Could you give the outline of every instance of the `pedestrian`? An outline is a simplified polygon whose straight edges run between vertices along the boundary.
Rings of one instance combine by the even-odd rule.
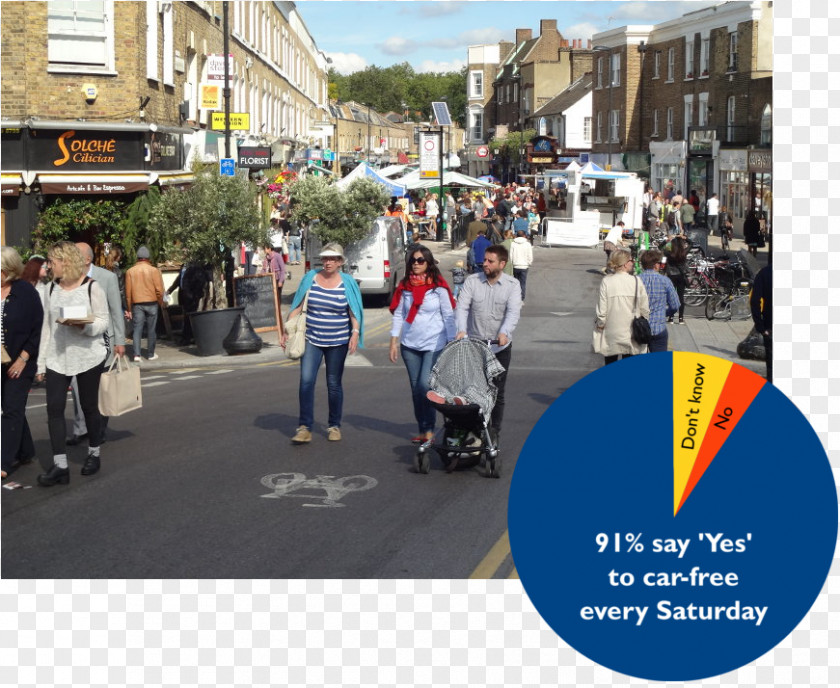
[[[429,230],[429,236],[436,239],[437,233],[437,227],[438,215],[440,210],[438,202],[438,198],[437,194],[430,194],[427,199],[426,204],[426,216],[430,219]]]
[[[160,357],[155,351],[156,345],[156,327],[159,307],[164,309],[164,286],[160,269],[151,264],[149,248],[141,245],[137,252],[137,263],[127,271],[125,276],[127,305],[134,325],[133,344],[134,362],[139,363],[144,325],[147,330],[147,361],[153,361]]]
[[[772,265],[767,265],[760,270],[756,276],[750,296],[750,303],[752,316],[756,331],[762,335],[765,349],[766,373],[767,380],[772,383],[773,379],[772,371],[773,347],[772,318],[773,311],[772,296]]]
[[[685,306],[684,295],[688,280],[687,277],[688,270],[687,257],[689,244],[683,237],[675,237],[670,243],[670,250],[666,257],[665,275],[671,280],[679,299],[678,320],[678,324],[685,325],[684,312]],[[671,314],[668,322],[673,324],[673,314]]]
[[[666,217],[667,233],[669,239],[675,236],[683,233],[682,229],[680,209],[681,204],[677,202],[672,201],[666,210]]]
[[[481,273],[483,270],[484,256],[487,249],[491,246],[491,242],[487,239],[486,234],[487,230],[483,223],[481,227],[477,229],[477,236],[470,245],[468,253],[468,264],[472,273]]]
[[[749,253],[753,256],[757,256],[757,249],[762,238],[760,222],[754,210],[750,210],[745,218],[743,227],[744,237],[744,241],[747,245]]]
[[[606,257],[606,264],[603,270],[605,275],[609,269],[609,264],[611,253],[623,246],[622,236],[625,225],[624,221],[619,221],[616,225],[611,228],[605,237],[603,246]]]
[[[469,276],[465,282],[458,299],[456,310],[456,338],[460,339],[467,336],[489,342],[491,350],[506,372],[495,378],[497,390],[496,402],[491,414],[490,430],[495,443],[498,439],[504,414],[506,380],[512,357],[512,340],[514,331],[519,320],[521,308],[521,288],[518,280],[502,272],[509,259],[508,251],[500,244],[486,249],[482,272]]]
[[[0,279],[2,287],[2,300],[0,304],[0,331],[2,335],[2,371],[0,378],[2,405],[2,424],[0,435],[0,477],[5,478],[19,466],[31,462],[35,455],[35,447],[26,416],[26,402],[36,373],[40,341],[44,318],[40,294],[30,282],[23,278],[24,266],[19,254],[13,247],[3,246]]]
[[[98,407],[99,385],[108,351],[104,336],[109,325],[109,310],[106,294],[98,282],[86,277],[84,257],[78,247],[71,242],[61,241],[52,246],[47,255],[55,281],[46,292],[43,322],[39,349],[37,370],[38,378],[46,381],[46,397],[48,424],[53,463],[49,470],[38,476],[39,484],[46,487],[69,483],[64,416],[68,387],[73,376],[77,377],[80,403],[84,415],[89,437],[88,454],[80,474],[85,476],[92,475],[100,469],[101,419]],[[64,319],[62,311],[74,307],[89,314],[82,322]]]
[[[23,271],[19,278],[29,283],[37,289],[39,285],[43,286],[48,281],[47,272],[46,259],[41,256],[36,254],[31,256],[23,267]]]
[[[689,204],[694,208],[695,214],[700,211],[700,199],[695,189],[691,189],[688,200]]]
[[[719,211],[718,222],[720,228],[721,242],[721,248],[726,251],[728,251],[730,247],[730,242],[733,237],[733,219],[726,206],[721,206]]]
[[[541,225],[547,214],[547,205],[544,192],[540,191],[538,194],[536,207]]]
[[[115,358],[125,355],[125,333],[124,282],[122,291],[120,285],[120,275],[106,267],[102,268],[93,264],[94,252],[88,243],[79,242],[75,245],[80,251],[84,260],[87,277],[98,282],[106,294],[109,314],[109,322],[105,339],[109,352],[105,364],[107,368]],[[71,395],[73,400],[74,412],[73,432],[67,440],[67,445],[76,446],[89,435],[84,414],[79,401],[78,380],[74,377],[71,382]],[[101,435],[100,444],[104,443],[109,418],[101,415],[100,420]]]
[[[361,296],[357,283],[350,274],[340,271],[345,259],[343,249],[339,244],[330,242],[323,247],[319,255],[323,265],[322,269],[309,271],[302,279],[294,296],[289,317],[296,317],[302,310],[304,299],[308,295],[306,322],[306,345],[300,366],[299,403],[300,409],[298,426],[292,440],[295,445],[311,442],[314,419],[314,393],[318,370],[323,359],[325,363],[328,397],[328,441],[341,441],[341,425],[343,406],[342,378],[347,355],[352,354],[363,345],[363,312]],[[284,333],[280,345],[285,349],[288,336]]]
[[[389,358],[394,364],[400,354],[409,376],[415,417],[418,425],[418,435],[412,438],[413,443],[425,442],[434,436],[436,412],[426,396],[429,389],[428,382],[432,367],[446,344],[454,339],[455,333],[454,309],[455,301],[445,280],[440,273],[432,253],[427,247],[418,244],[407,261],[406,275],[399,283],[390,305],[392,321]]]
[[[270,273],[274,276],[277,292],[278,306],[281,302],[282,291],[286,276],[286,271],[285,262],[279,246],[265,245],[265,258],[262,273],[266,274]]]
[[[664,204],[661,193],[657,191],[653,194],[653,198],[649,209],[648,222],[648,229],[649,233],[654,233],[659,228],[664,216]]]
[[[668,351],[668,332],[665,318],[670,317],[680,309],[681,301],[671,280],[667,277],[659,273],[657,269],[663,257],[662,252],[656,248],[642,252],[640,259],[642,270],[640,278],[647,292],[650,312],[649,321],[653,337],[648,345],[649,353]]]
[[[682,202],[680,209],[680,219],[683,230],[683,232],[687,232],[694,227],[693,226],[695,215],[695,211],[693,205],[689,202]]]
[[[633,274],[634,264],[630,251],[622,248],[612,252],[608,265],[611,272],[601,282],[596,309],[595,330],[593,336],[593,351],[604,356],[606,366],[620,359],[647,352],[647,345],[638,343],[632,339],[632,323],[637,309],[641,316],[648,318],[650,314],[647,292],[639,279]]]
[[[515,237],[520,230],[524,230],[526,236],[529,236],[529,227],[528,214],[526,210],[520,208],[514,215],[514,219],[512,223],[512,227]]]
[[[501,244],[506,250],[509,256],[512,248],[513,241],[515,237],[514,231],[511,229],[507,229],[504,234],[504,238]],[[512,261],[508,260],[503,268],[503,272],[513,277],[514,273],[513,265]]]
[[[526,235],[527,229],[518,228],[516,232],[516,237],[511,244],[511,249],[509,253],[509,262],[513,268],[513,276],[519,281],[521,288],[521,299],[523,305],[526,298],[526,287],[528,272],[530,267],[533,262],[533,248]]]
[[[710,236],[714,236],[714,231],[718,223],[719,205],[719,201],[716,193],[712,193],[707,200],[706,209],[706,221]]]
[[[464,267],[464,261],[459,259],[451,270],[452,276],[452,286],[453,296],[457,299],[461,286],[464,282],[467,276],[467,273]]]
[[[166,294],[171,295],[177,288],[178,292],[178,303],[182,312],[182,328],[180,345],[185,346],[192,344],[193,336],[189,314],[199,310],[203,301],[207,296],[207,289],[212,283],[212,268],[191,262],[184,262],[178,276],[171,286],[167,289]]]

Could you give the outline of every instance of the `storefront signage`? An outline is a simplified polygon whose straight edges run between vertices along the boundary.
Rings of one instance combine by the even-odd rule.
[[[31,129],[27,149],[27,167],[31,169],[52,170],[66,172],[81,170],[101,172],[109,172],[115,170],[140,170],[145,168],[145,155],[144,136],[147,132],[137,131],[123,131],[39,129]]]
[[[719,169],[722,171],[747,171],[747,150],[720,149],[719,154]]]
[[[230,130],[250,130],[250,113],[229,113],[230,119]],[[214,130],[225,130],[225,116],[224,112],[213,112],[211,120],[211,128]]]
[[[237,166],[240,168],[259,169],[263,169],[271,167],[271,149],[268,147],[239,147]]]
[[[47,194],[95,194],[100,195],[104,194],[131,193],[147,190],[149,184],[140,182],[50,182],[41,184],[42,193]]]
[[[148,164],[147,169],[156,170],[181,170],[183,161],[181,139],[179,134],[156,131],[149,134],[147,157]]]
[[[220,83],[211,84],[209,83],[201,83],[199,86],[199,105],[200,109],[218,110],[223,107],[222,100],[222,87]]]
[[[554,161],[552,157],[536,156],[532,156],[528,158],[530,163],[539,164],[544,164],[553,163]]]
[[[225,70],[224,59],[222,55],[214,55],[207,55],[207,77],[208,81],[213,81],[220,82],[224,82],[224,74]],[[228,86],[231,85],[234,74],[234,60],[233,55],[228,55]]]
[[[748,153],[748,171],[752,173],[763,173],[772,171],[772,152],[769,150],[750,150]]]
[[[420,132],[420,178],[439,178],[439,132]]]
[[[23,151],[22,128],[3,127],[1,131],[0,140],[0,159],[4,170],[18,170],[23,169],[24,158]]]

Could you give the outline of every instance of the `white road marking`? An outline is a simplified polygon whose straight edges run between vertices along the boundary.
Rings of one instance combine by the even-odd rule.
[[[142,387],[145,388],[149,388],[158,386],[167,385],[171,383],[171,381],[157,381],[159,382],[146,383],[142,383]]]
[[[143,382],[154,380],[166,379],[168,377],[164,375],[152,375],[154,376],[142,377]]]
[[[551,312],[552,315],[560,316],[564,316],[571,315],[574,313],[572,312]]]
[[[232,369],[219,369],[221,370],[210,371],[205,374],[211,375],[215,375],[229,373],[235,371]]]
[[[185,380],[198,379],[204,376],[202,375],[189,375],[187,376],[183,376],[176,379],[181,380]]]
[[[303,503],[303,507],[345,507],[338,501],[351,492],[370,490],[379,483],[376,479],[368,476],[358,475],[336,478],[332,476],[318,475],[308,480],[306,475],[301,473],[281,473],[266,475],[260,481],[266,488],[274,489],[272,493],[261,495],[261,497],[270,498],[294,497],[314,500],[319,503]],[[306,489],[310,494],[295,494]],[[323,492],[323,495],[310,493],[313,492]]]
[[[183,375],[187,373],[192,373],[201,370],[200,368],[187,368],[183,369],[172,371],[172,374],[177,375]]]

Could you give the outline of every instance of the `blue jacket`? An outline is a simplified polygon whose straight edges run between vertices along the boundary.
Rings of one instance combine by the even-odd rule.
[[[358,322],[360,331],[358,347],[363,349],[363,337],[364,333],[363,314],[363,309],[361,295],[358,285],[349,273],[342,272],[340,273],[345,289],[346,295],[351,312]],[[311,270],[303,276],[292,301],[291,310],[297,308],[303,301],[307,292],[311,288],[315,275],[321,270]]]

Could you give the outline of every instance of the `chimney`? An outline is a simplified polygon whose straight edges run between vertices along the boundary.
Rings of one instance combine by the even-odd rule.
[[[557,20],[542,19],[540,22],[540,35],[544,36],[551,32],[557,33]]]
[[[515,34],[515,39],[517,46],[524,42],[532,39],[532,29],[516,29]]]
[[[587,41],[587,50],[592,50],[592,41],[593,40],[589,39]]]

